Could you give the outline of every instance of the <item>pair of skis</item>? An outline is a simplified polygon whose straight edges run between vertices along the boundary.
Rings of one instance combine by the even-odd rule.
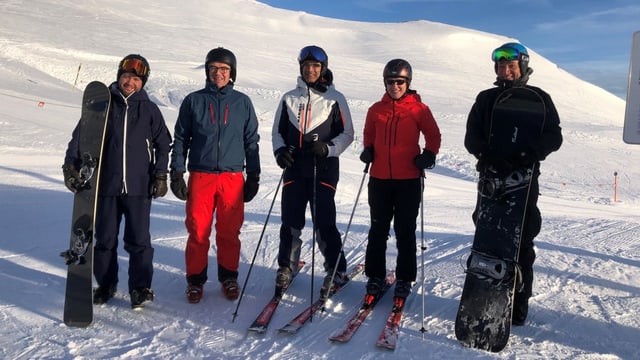
[[[357,264],[347,275],[348,281],[341,286],[336,288],[326,297],[321,297],[304,310],[281,328],[278,331],[292,334],[297,332],[303,325],[307,323],[316,312],[323,309],[326,301],[343,288],[355,277],[364,272],[364,264]],[[286,288],[281,291],[277,291],[261,312],[256,318],[248,330],[259,333],[265,333],[276,310],[286,290]],[[298,272],[292,275],[292,283]],[[298,271],[304,263],[302,261],[298,267]]]
[[[395,272],[388,273],[384,287],[375,296],[366,294],[362,304],[356,313],[353,314],[347,321],[344,327],[334,334],[329,337],[330,341],[343,343],[348,342],[366,319],[378,302],[393,285],[395,282]],[[400,325],[402,317],[405,299],[398,297],[394,297],[394,303],[391,311],[388,316],[382,331],[377,340],[376,346],[393,350],[395,349],[398,337]]]

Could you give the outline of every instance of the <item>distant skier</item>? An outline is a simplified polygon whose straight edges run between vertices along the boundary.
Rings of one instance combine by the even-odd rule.
[[[372,163],[368,187],[371,225],[368,235],[365,264],[365,272],[369,279],[367,285],[367,294],[376,296],[385,284],[387,243],[392,220],[396,239],[397,250],[395,297],[404,299],[409,295],[417,274],[416,245],[416,221],[422,196],[421,178],[425,169],[433,168],[441,143],[441,132],[428,106],[422,102],[420,95],[411,88],[412,74],[411,65],[404,59],[393,59],[387,63],[383,70],[383,80],[385,92],[381,99],[370,107],[367,114],[363,134],[364,149],[360,156],[361,162]],[[420,145],[421,135],[424,139],[424,149]]]
[[[138,308],[155,298],[151,289],[154,251],[151,245],[150,230],[151,198],[163,197],[167,191],[167,170],[171,136],[158,106],[150,100],[144,88],[150,71],[146,58],[136,54],[131,54],[122,59],[118,66],[117,81],[110,85],[111,101],[103,149],[98,201],[97,205],[94,262],[94,274],[99,287],[94,290],[93,304],[104,304],[114,296],[118,281],[118,235],[123,215],[125,219],[123,242],[125,250],[129,253],[128,287],[132,307]],[[81,156],[78,152],[78,129],[76,126],[66,152],[63,169],[65,185],[75,193],[74,178],[78,177],[78,166]]]
[[[497,79],[495,83],[496,87],[481,91],[478,95],[468,117],[464,142],[466,149],[478,159],[477,168],[481,172],[489,166],[506,176],[515,168],[535,166],[528,200],[520,246],[518,263],[522,273],[523,289],[515,295],[512,325],[524,325],[528,313],[528,300],[532,296],[533,266],[535,260],[534,239],[541,229],[541,215],[537,205],[539,190],[538,182],[540,161],[544,160],[550,153],[558,150],[562,143],[562,137],[559,117],[550,95],[537,87],[526,85],[533,69],[528,66],[529,56],[525,47],[517,43],[506,43],[492,51],[492,58]],[[526,87],[536,92],[543,98],[546,110],[544,127],[541,135],[535,138],[529,148],[512,158],[503,158],[489,155],[489,142],[490,126],[499,127],[499,122],[490,123],[496,98],[505,90],[513,87]],[[480,195],[472,217],[475,225],[477,219]]]

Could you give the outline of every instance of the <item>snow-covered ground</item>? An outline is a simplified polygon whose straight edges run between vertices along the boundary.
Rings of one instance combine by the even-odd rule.
[[[272,8],[252,0],[187,1],[106,1],[36,0],[27,3],[13,0],[0,3],[0,276],[3,286],[0,295],[0,358],[10,359],[160,358],[265,359],[424,359],[513,358],[638,359],[640,274],[640,167],[640,147],[622,143],[623,100],[578,79],[531,50],[532,83],[550,92],[560,113],[565,141],[560,151],[551,155],[542,165],[540,208],[545,222],[537,240],[538,260],[528,325],[514,329],[508,347],[498,354],[464,348],[455,340],[453,326],[464,277],[461,263],[468,253],[474,230],[470,217],[475,202],[475,162],[462,145],[466,117],[477,91],[490,86],[494,78],[489,52],[510,38],[426,21],[378,24],[342,21]],[[237,87],[251,96],[261,123],[262,180],[259,194],[247,207],[239,281],[244,282],[254,253],[257,257],[235,320],[231,321],[238,302],[225,301],[215,280],[206,284],[204,301],[197,305],[187,304],[184,294],[184,203],[169,195],[153,202],[151,234],[155,251],[154,302],[138,313],[131,310],[125,289],[128,256],[121,248],[121,288],[114,301],[95,309],[94,324],[87,329],[67,328],[62,322],[66,268],[58,253],[67,248],[72,196],[63,186],[61,168],[66,144],[79,115],[81,90],[91,80],[115,81],[117,63],[125,54],[140,53],[150,60],[152,72],[146,89],[160,106],[172,131],[178,106],[186,94],[204,86],[203,59],[208,50],[219,45],[233,50],[239,60]],[[358,306],[364,292],[365,276],[359,277],[297,334],[289,337],[275,331],[309,303],[311,267],[305,267],[276,312],[269,331],[259,336],[246,330],[274,290],[279,221],[279,195],[261,242],[260,237],[281,173],[271,154],[270,129],[279,97],[296,83],[298,49],[313,43],[327,49],[337,88],[346,94],[360,138],[367,108],[383,94],[381,74],[385,62],[396,57],[406,58],[414,67],[413,86],[431,107],[444,135],[437,168],[427,174],[424,201],[424,233],[417,234],[427,251],[418,253],[420,278],[406,308],[396,352],[377,349],[374,344],[391,305],[391,296],[385,297],[349,344],[331,344],[327,339]],[[341,157],[341,177],[337,197],[339,230],[345,231],[363,175],[359,141]],[[363,261],[368,225],[367,189],[363,191],[344,247],[351,265]],[[395,264],[394,237],[389,240],[388,265]],[[311,262],[311,241],[303,247],[302,259]],[[323,274],[318,260],[314,283],[318,286]],[[616,202],[614,198],[614,172],[618,173]],[[210,261],[215,264],[215,252],[211,250]]]

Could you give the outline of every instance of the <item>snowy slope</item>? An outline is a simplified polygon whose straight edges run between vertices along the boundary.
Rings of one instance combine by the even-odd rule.
[[[28,3],[12,0],[0,4],[0,250],[0,277],[4,285],[0,297],[0,357],[8,359],[160,358],[265,359],[375,359],[559,358],[586,359],[639,359],[640,257],[640,188],[639,147],[622,143],[623,100],[578,79],[531,50],[532,83],[551,93],[561,117],[565,141],[560,151],[551,155],[542,167],[540,206],[545,220],[537,242],[536,277],[528,325],[514,329],[509,346],[499,355],[463,348],[453,336],[453,324],[463,281],[462,261],[466,258],[474,232],[470,217],[475,202],[475,164],[462,145],[466,116],[477,92],[491,85],[494,78],[489,52],[510,38],[427,21],[377,24],[336,20],[272,8],[252,0],[184,1],[95,1],[35,0]],[[78,118],[81,90],[91,80],[114,81],[117,62],[128,53],[140,53],[151,61],[152,73],[146,89],[160,106],[171,130],[175,122],[177,108],[186,94],[204,86],[203,59],[209,49],[222,45],[234,51],[239,61],[237,87],[251,96],[261,123],[262,182],[259,194],[248,206],[242,233],[241,283],[245,281],[252,258],[257,255],[236,319],[232,322],[237,303],[224,300],[215,281],[207,283],[203,303],[190,305],[184,299],[184,203],[170,195],[153,203],[151,231],[155,253],[154,302],[140,312],[131,312],[125,287],[128,256],[121,248],[121,288],[112,304],[96,308],[94,325],[86,329],[67,328],[62,322],[66,267],[58,254],[67,247],[72,196],[63,186],[60,168],[70,133]],[[428,250],[419,253],[419,280],[407,306],[396,352],[377,350],[374,345],[392,301],[386,296],[349,344],[335,345],[326,340],[356,308],[364,292],[364,277],[360,277],[297,335],[287,336],[275,331],[310,302],[311,267],[306,267],[275,314],[270,330],[259,336],[245,331],[273,291],[278,239],[279,197],[262,240],[260,235],[281,174],[271,154],[270,129],[279,97],[294,85],[298,69],[295,58],[300,47],[316,43],[327,50],[337,86],[348,98],[358,137],[361,133],[367,107],[382,96],[381,72],[385,63],[396,56],[408,59],[414,67],[413,86],[432,109],[444,136],[437,168],[427,174],[424,202],[425,231],[417,236]],[[339,230],[345,231],[363,175],[358,142],[341,157],[341,178],[337,197]],[[363,190],[344,248],[351,263],[363,261],[368,225],[367,188]],[[395,264],[394,238],[389,241],[388,266]],[[311,261],[311,242],[304,244],[303,260]],[[314,283],[318,286],[324,273],[317,263]],[[613,201],[614,172],[618,172],[617,202]],[[210,262],[215,263],[215,250],[210,251]]]

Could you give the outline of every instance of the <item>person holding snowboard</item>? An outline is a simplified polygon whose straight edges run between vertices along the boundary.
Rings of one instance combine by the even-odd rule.
[[[350,111],[344,96],[334,88],[332,72],[328,69],[328,56],[322,48],[312,45],[301,49],[298,58],[300,74],[295,88],[284,94],[277,109],[272,130],[272,145],[277,164],[283,169],[282,214],[276,283],[276,291],[285,289],[289,284],[298,264],[302,242],[301,238],[307,204],[311,205],[313,226],[318,246],[325,259],[324,268],[327,273],[321,288],[321,295],[329,294],[335,286],[339,286],[347,281],[346,269],[347,265],[342,248],[342,239],[336,225],[335,195],[339,176],[339,155],[352,143],[354,134]],[[332,276],[337,263],[337,269],[332,283]]]
[[[464,144],[469,153],[477,158],[477,170],[482,172],[489,167],[502,174],[508,175],[514,168],[533,167],[533,175],[526,207],[519,251],[518,263],[522,276],[522,290],[515,294],[512,322],[513,325],[524,325],[528,312],[528,300],[532,296],[533,266],[536,256],[534,248],[534,240],[541,228],[541,214],[537,206],[539,191],[538,181],[540,162],[553,152],[558,150],[563,142],[559,117],[550,95],[541,89],[527,84],[533,69],[529,67],[529,56],[526,48],[520,44],[511,42],[503,44],[492,52],[492,58],[497,79],[492,88],[481,91],[477,96],[468,116]],[[491,126],[500,126],[499,122],[491,122],[494,102],[502,92],[513,87],[525,87],[534,91],[542,97],[546,111],[544,125],[541,136],[537,136],[527,149],[511,158],[503,158],[489,155],[489,139]],[[475,225],[477,222],[478,208],[480,201],[480,194],[472,217]],[[500,149],[493,150],[499,153]]]
[[[365,274],[369,277],[366,288],[368,295],[376,296],[385,284],[386,268],[386,251],[391,223],[393,219],[397,250],[395,297],[404,299],[409,295],[417,274],[416,243],[416,222],[422,196],[422,187],[421,178],[425,169],[433,168],[441,143],[441,132],[428,106],[422,102],[420,95],[410,87],[412,79],[412,67],[405,59],[393,59],[386,64],[383,71],[383,82],[385,92],[381,100],[371,106],[367,113],[363,134],[363,150],[360,156],[361,161],[371,165],[368,187],[371,226],[369,230],[365,262]],[[424,149],[420,145],[421,134],[424,139]]]
[[[118,66],[116,82],[110,84],[111,100],[102,155],[95,227],[95,239],[93,272],[98,285],[94,291],[93,304],[104,304],[114,296],[118,281],[118,264],[117,259],[118,235],[123,215],[125,219],[123,240],[125,251],[129,252],[128,287],[132,307],[137,309],[155,298],[151,288],[153,269],[153,249],[150,236],[150,221],[151,199],[164,196],[167,191],[167,172],[170,147],[172,139],[158,106],[150,100],[144,88],[150,73],[149,64],[145,58],[135,53],[122,58]],[[78,170],[81,155],[78,151],[78,127],[76,127],[67,148],[63,169],[65,184],[72,192],[76,192],[74,185],[79,177]]]
[[[244,218],[244,203],[252,200],[258,192],[260,170],[258,121],[250,97],[234,89],[237,71],[236,57],[230,50],[219,47],[208,52],[204,63],[206,82],[205,88],[189,94],[182,102],[174,132],[175,139],[171,159],[171,190],[176,197],[186,201],[186,228],[189,234],[185,251],[187,288],[186,296],[189,303],[199,303],[203,295],[203,286],[208,278],[208,255],[214,212],[216,217],[217,276],[225,297],[231,301],[239,297],[238,274],[241,245],[239,237]],[[187,184],[184,179],[186,169],[190,173]],[[246,170],[246,179],[242,174]]]

